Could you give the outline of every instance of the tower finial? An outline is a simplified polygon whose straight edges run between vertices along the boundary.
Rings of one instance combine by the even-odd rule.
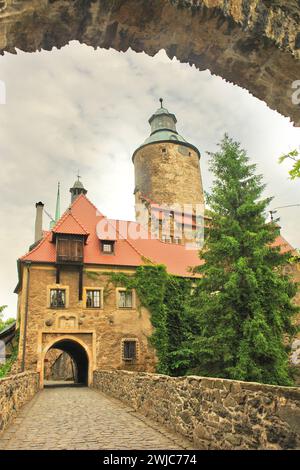
[[[163,106],[163,98],[160,98],[159,100],[161,104],[161,109]]]
[[[71,199],[71,203],[73,203],[76,198],[81,194],[85,194],[84,195],[88,192],[87,191],[80,180],[81,177],[78,169],[77,175],[77,179],[74,183],[70,190],[72,196]]]

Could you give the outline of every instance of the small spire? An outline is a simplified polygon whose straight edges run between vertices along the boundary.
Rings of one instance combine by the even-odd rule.
[[[79,168],[77,174],[77,180],[80,181],[81,176],[79,172]]]
[[[60,218],[60,182],[58,182],[57,198],[56,203],[55,220],[56,223]]]
[[[163,107],[163,98],[161,98],[159,99],[161,106],[162,109]]]
[[[60,218],[60,182],[58,182],[57,196],[56,201],[56,207],[54,220],[53,217],[50,223],[50,229],[52,229]]]

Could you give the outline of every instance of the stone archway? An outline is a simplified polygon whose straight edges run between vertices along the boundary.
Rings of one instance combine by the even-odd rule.
[[[73,39],[94,47],[113,48],[119,51],[125,51],[130,47],[137,52],[144,52],[153,57],[160,49],[165,49],[169,57],[176,57],[182,62],[193,64],[200,70],[207,69],[229,81],[249,90],[253,95],[267,103],[269,107],[292,119],[296,125],[300,125],[299,106],[291,99],[295,92],[293,85],[300,80],[300,23],[299,2],[295,0],[279,0],[275,2],[263,0],[76,0],[69,2],[62,0],[1,0],[0,5],[0,53],[8,52],[15,53],[15,48],[30,52],[42,49],[50,50],[54,47],[60,48]]]
[[[92,362],[90,353],[88,349],[84,343],[79,339],[74,336],[65,335],[51,341],[45,348],[42,354],[41,362],[42,364],[40,375],[40,383],[42,388],[44,386],[45,360],[47,354],[49,350],[53,349],[57,349],[62,351],[68,354],[71,358],[75,366],[74,382],[79,384],[86,385],[91,385],[92,379]]]

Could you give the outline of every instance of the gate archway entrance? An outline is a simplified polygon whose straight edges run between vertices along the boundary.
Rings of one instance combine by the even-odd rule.
[[[41,386],[45,385],[44,384],[45,372],[45,361],[47,353],[52,350],[59,350],[67,354],[71,358],[73,370],[73,375],[72,379],[75,384],[90,385],[90,372],[91,362],[87,348],[80,341],[75,338],[69,337],[64,337],[66,338],[61,338],[53,342],[45,348],[42,359],[43,363],[41,378]]]

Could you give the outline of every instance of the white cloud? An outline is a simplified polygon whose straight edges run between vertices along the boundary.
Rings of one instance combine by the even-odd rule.
[[[293,128],[289,120],[270,110],[265,104],[254,98],[245,90],[227,83],[219,77],[213,76],[208,71],[200,72],[188,65],[169,60],[163,50],[153,58],[130,51],[124,54],[111,50],[97,50],[74,42],[60,50],[27,54],[19,51],[17,55],[6,55],[0,59],[1,69],[0,80],[6,83],[6,105],[0,106],[1,204],[1,233],[0,304],[9,303],[10,313],[14,313],[16,299],[12,292],[17,280],[16,259],[25,252],[32,241],[36,201],[43,200],[49,213],[54,212],[57,181],[61,182],[62,206],[66,208],[70,198],[69,190],[79,169],[90,198],[109,217],[133,218],[133,194],[134,182],[131,158],[133,152],[149,134],[148,119],[158,106],[158,97],[164,97],[165,106],[177,115],[179,132],[200,149],[204,185],[207,190],[212,182],[205,151],[212,151],[225,132],[240,141],[258,167],[268,185],[267,194],[275,195],[273,207],[299,202],[299,183],[288,180],[288,163],[279,166],[277,161],[280,154],[300,144],[300,130]],[[299,247],[299,207],[281,211],[283,233],[290,242]]]

